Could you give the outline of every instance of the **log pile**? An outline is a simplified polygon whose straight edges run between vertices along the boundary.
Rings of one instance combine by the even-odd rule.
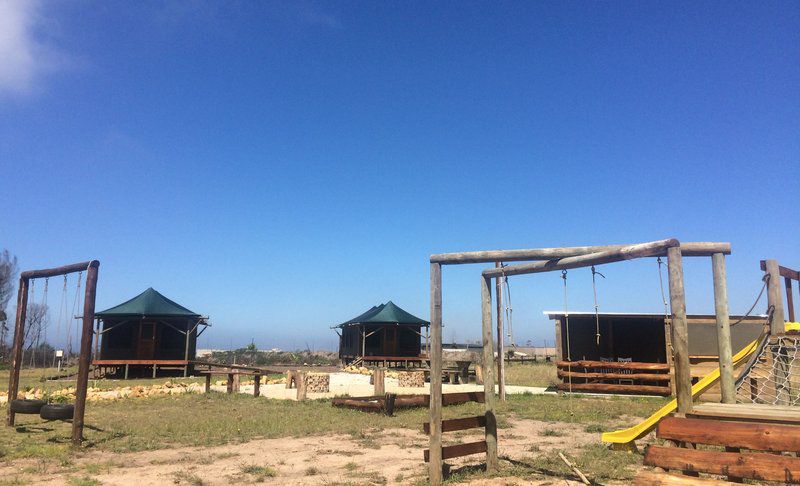
[[[408,371],[398,373],[399,387],[424,387],[424,371]]]
[[[110,401],[131,398],[138,398],[173,395],[188,393],[203,393],[203,386],[198,383],[174,383],[169,381],[161,385],[116,387],[112,389],[104,389],[91,387],[87,388],[87,401],[91,402],[104,401]],[[71,402],[75,400],[76,387],[68,387],[54,391],[48,391],[38,388],[18,393],[18,398],[27,399],[45,399],[57,402]],[[7,393],[1,393],[0,398],[0,405],[5,405],[8,401]]]
[[[307,393],[325,393],[329,392],[330,386],[330,375],[326,373],[308,373],[306,376]]]

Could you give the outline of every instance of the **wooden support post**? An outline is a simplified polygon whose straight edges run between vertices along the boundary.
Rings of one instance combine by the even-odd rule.
[[[374,391],[373,395],[376,396],[385,395],[385,368],[375,368],[373,371],[373,379]]]
[[[730,333],[728,303],[725,261],[724,253],[716,253],[711,256],[712,262],[714,294],[718,349],[720,376],[721,399],[722,403],[735,403],[735,394],[733,370],[731,337]]]
[[[93,359],[99,359],[99,355],[100,335],[101,337],[100,330],[100,319],[95,319],[95,329],[94,348],[94,352]]]
[[[127,380],[129,376],[129,364],[126,363],[125,365],[124,378]]]
[[[154,378],[155,379],[157,375],[157,364],[154,363],[153,365],[152,378]]]
[[[440,263],[430,263],[430,270],[430,371],[430,417],[429,470],[429,482],[434,486],[440,485],[443,480],[442,439],[442,314],[442,269]]]
[[[184,360],[188,363],[184,367],[184,372],[183,374],[184,378],[188,376],[188,368],[189,352],[190,336],[192,331],[191,329],[191,325],[189,321],[187,321],[186,334],[185,343],[185,347]]]
[[[686,318],[686,309],[684,283],[682,264],[681,250],[678,245],[667,248],[669,283],[670,303],[672,315],[671,321],[673,337],[672,342],[674,353],[674,359],[677,401],[677,412],[683,414],[690,413],[692,409],[691,378],[688,348],[688,328]]]
[[[386,393],[384,401],[385,405],[385,413],[389,416],[393,416],[395,407],[396,394],[391,393]]]
[[[780,288],[780,274],[778,262],[775,260],[766,260],[766,271],[769,275],[768,290],[768,303],[772,311],[770,323],[770,333],[773,335],[780,335],[785,333],[784,314],[783,300]]]
[[[83,432],[86,400],[92,348],[93,331],[92,327],[94,319],[96,291],[98,276],[99,262],[95,260],[88,264],[85,288],[83,313],[82,318],[82,330],[78,373],[76,383],[76,399],[74,409],[72,428],[72,446],[80,446],[83,439]]]
[[[792,288],[792,279],[788,277],[784,278],[787,303],[788,318],[790,322],[795,322],[795,317],[793,301]]]
[[[484,382],[485,408],[486,424],[485,431],[487,472],[496,472],[499,465],[497,455],[497,426],[495,414],[495,397],[493,360],[494,361],[492,326],[491,289],[491,278],[481,276],[481,284],[483,344]]]
[[[15,422],[15,413],[11,411],[10,402],[17,398],[19,383],[19,375],[22,364],[24,333],[28,301],[28,290],[29,280],[20,277],[18,292],[17,307],[14,338],[12,348],[12,366],[9,380],[8,399],[6,425],[13,426]]]
[[[303,371],[297,373],[297,400],[300,401],[305,400],[307,396],[307,372]]]
[[[259,398],[260,394],[261,374],[255,374],[254,377],[254,396]]]
[[[504,365],[505,361],[504,352],[503,314],[502,305],[502,297],[503,293],[502,289],[503,277],[497,277],[495,286],[496,290],[496,308],[497,330],[497,367],[498,385],[499,399],[505,402],[505,380]],[[495,262],[496,268],[502,268],[502,262]]]
[[[226,386],[227,384],[227,390],[226,390],[228,394],[232,394],[234,390],[234,374],[230,372],[227,376],[227,381]]]
[[[234,393],[238,393],[240,390],[241,375],[237,373],[233,375],[233,389]]]
[[[205,393],[210,393],[211,389],[211,387],[212,375],[209,373],[205,375]]]
[[[559,318],[554,320],[555,324],[555,340],[554,342],[556,354],[556,361],[561,361],[564,359],[563,356],[562,345],[563,347],[562,339],[562,335],[561,331],[563,322],[563,318]],[[546,348],[545,353],[546,355]]]

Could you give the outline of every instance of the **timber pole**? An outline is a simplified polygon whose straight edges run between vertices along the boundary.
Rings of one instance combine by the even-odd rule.
[[[72,446],[80,446],[83,439],[83,430],[89,371],[92,346],[93,332],[92,326],[94,321],[96,290],[98,275],[99,262],[94,259],[88,266],[85,289],[81,342],[78,373],[76,385],[76,399],[72,427]]]
[[[503,326],[504,326],[502,309],[503,305],[502,301],[503,291],[502,292],[503,277],[496,277],[496,298],[497,332],[497,360],[498,390],[499,398],[502,402],[506,400],[505,392],[504,347],[504,339]],[[502,262],[495,262],[495,268],[502,268]]]
[[[781,294],[780,281],[780,270],[777,260],[766,260],[766,271],[769,275],[768,288],[768,304],[771,309],[770,320],[770,332],[773,336],[785,333],[784,315],[783,298]]]
[[[9,381],[7,413],[6,426],[13,426],[15,422],[15,413],[11,411],[10,402],[17,398],[20,370],[22,365],[24,333],[28,301],[28,287],[29,283],[28,279],[20,277],[18,292],[17,307],[14,338],[13,340],[11,369]]]
[[[430,350],[429,354],[430,362],[430,434],[429,457],[429,480],[432,485],[437,486],[441,484],[443,480],[442,440],[442,284],[441,263],[430,263]]]
[[[190,321],[186,321],[187,323],[186,332],[185,337],[186,335],[185,344],[185,355],[184,359],[186,362],[184,366],[184,373],[183,375],[185,379],[188,375],[188,362],[189,354],[190,336],[192,331]]]
[[[485,440],[487,445],[486,456],[486,472],[496,472],[499,466],[497,454],[497,426],[495,412],[494,362],[492,327],[491,288],[491,278],[481,276],[482,328],[483,334],[482,345],[482,353],[484,369],[485,419],[486,417]]]
[[[727,288],[726,277],[725,256],[721,253],[716,253],[711,256],[712,264],[715,309],[720,375],[721,399],[722,403],[735,403],[735,394],[732,356],[732,348],[730,330]]]
[[[692,403],[690,365],[688,350],[688,330],[686,316],[686,309],[684,283],[681,252],[680,246],[673,246],[667,249],[669,282],[670,301],[672,316],[672,340],[676,383],[677,409],[678,413],[685,414],[692,412]]]

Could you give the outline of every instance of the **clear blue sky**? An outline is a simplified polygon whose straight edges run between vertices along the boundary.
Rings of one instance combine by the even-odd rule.
[[[18,255],[23,270],[95,258],[101,260],[98,308],[113,306],[151,286],[193,310],[211,316],[214,327],[201,338],[201,346],[228,347],[255,341],[259,347],[332,347],[336,341],[329,327],[389,299],[413,313],[428,319],[428,255],[436,252],[638,242],[673,237],[688,241],[731,241],[735,252],[728,260],[731,311],[745,312],[760,287],[758,259],[770,257],[800,268],[797,241],[800,165],[800,3],[796,2],[244,2],[10,2],[0,4],[0,229],[0,245]],[[656,262],[648,260],[605,266],[599,296],[602,311],[660,311]],[[516,340],[552,340],[552,326],[541,311],[563,307],[558,274],[520,277],[512,282]],[[445,340],[479,337],[479,266],[444,269]],[[713,311],[709,261],[685,262],[689,312]],[[570,300],[573,310],[592,308],[589,270],[570,272]]]

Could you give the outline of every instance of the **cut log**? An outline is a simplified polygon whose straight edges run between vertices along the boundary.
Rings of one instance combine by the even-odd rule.
[[[644,464],[663,468],[730,476],[742,478],[766,481],[779,481],[796,484],[800,483],[800,458],[764,453],[737,453],[655,446],[649,446],[645,454]]]
[[[641,385],[630,385],[608,384],[589,383],[581,384],[573,383],[571,386],[566,383],[561,383],[557,385],[558,390],[564,391],[602,393],[621,393],[642,394],[659,395],[668,396],[670,393],[670,386]]]
[[[657,433],[658,438],[678,441],[702,444],[742,448],[762,451],[781,452],[800,452],[800,426],[746,422],[740,422],[686,418],[667,417],[658,424]]]
[[[614,369],[657,371],[661,371],[669,374],[670,368],[669,364],[659,363],[637,362],[610,362],[586,360],[579,360],[577,361],[558,361],[556,364],[558,368],[566,370],[569,369],[574,370],[577,368],[591,368]]]
[[[478,441],[480,442],[466,443],[442,447],[442,460],[468,455],[485,452],[487,451],[487,446],[486,441]],[[424,461],[428,463],[430,451],[426,449],[424,452]]]
[[[640,471],[634,479],[633,486],[690,486],[694,485],[721,486],[733,486],[730,482],[713,479],[701,478],[670,474],[665,472],[645,471]]]
[[[556,375],[560,378],[585,379],[598,379],[619,380],[621,379],[647,381],[670,381],[670,374],[641,373],[632,373],[628,374],[622,373],[584,373],[572,371],[573,372],[558,370]]]

